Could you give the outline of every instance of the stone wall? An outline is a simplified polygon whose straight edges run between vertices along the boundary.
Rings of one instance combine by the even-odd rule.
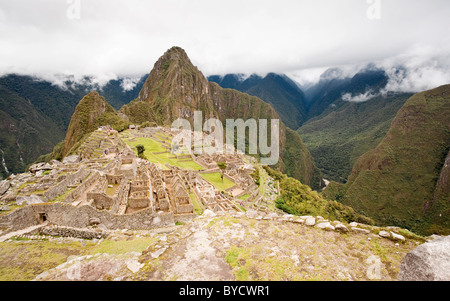
[[[98,178],[99,180],[100,175],[97,171],[96,173],[90,175],[90,177],[86,180],[81,183],[77,188],[70,192],[68,196],[62,201],[66,203],[71,203],[77,198],[84,192],[85,192],[87,188],[91,186]]]
[[[128,199],[128,207],[136,209],[137,208],[145,208],[150,206],[150,198],[148,197],[134,197]]]
[[[108,184],[112,184],[112,185],[116,184],[120,184],[124,178],[120,175],[116,175],[106,174],[106,176]]]
[[[79,170],[71,174],[68,174],[63,180],[46,191],[43,195],[43,197],[50,201],[54,200],[55,198],[64,193],[67,191],[68,186],[79,184],[79,180],[83,180],[90,174],[90,170],[89,170],[85,168],[80,168]]]
[[[118,188],[117,189],[113,197],[113,205],[111,209],[112,213],[117,213],[119,210],[121,204],[127,204],[127,200],[130,188],[130,183],[127,182],[129,181],[122,181]]]
[[[187,214],[175,214],[174,217],[174,222],[187,223],[191,221],[198,216],[194,213],[189,213]]]
[[[34,226],[40,224],[39,211],[34,209],[35,205],[30,205],[25,207],[18,209],[9,214],[3,215],[0,216],[0,225],[2,225],[2,228],[7,228],[7,232],[19,230],[27,227]]]
[[[183,205],[177,205],[176,208],[176,213],[179,214],[189,213],[193,213],[194,209],[192,204],[185,204]]]
[[[113,199],[105,194],[106,193],[92,192],[88,192],[87,194],[87,198],[88,200],[93,199],[95,208],[99,209],[100,210],[109,210],[112,208],[113,204]]]
[[[52,204],[46,203],[27,206],[16,210],[7,215],[0,216],[0,224],[8,228],[5,233],[22,229],[39,224],[43,221],[40,218],[40,213],[45,213],[47,220],[52,224],[62,226],[78,228],[83,228],[87,227],[92,219],[96,219],[108,229],[120,229],[141,230],[172,226],[175,224],[174,213],[155,213],[150,209],[141,210],[134,213],[121,215],[111,213],[107,211],[99,211],[88,205],[77,207],[67,204],[60,203]]]
[[[106,233],[87,229],[82,229],[67,227],[53,226],[48,227],[44,227],[38,230],[39,234],[43,235],[56,236],[67,237],[71,237],[85,239],[99,239],[104,238],[108,235]]]

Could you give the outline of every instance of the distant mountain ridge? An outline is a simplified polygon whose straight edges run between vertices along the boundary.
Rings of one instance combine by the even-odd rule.
[[[224,76],[214,75],[208,77],[209,81],[218,83],[221,87],[235,89],[260,98],[271,105],[275,109],[282,119],[285,124],[295,131],[306,119],[306,98],[302,90],[290,78],[282,74],[270,73],[263,77],[255,74],[245,77],[240,74],[228,74]]]
[[[270,73],[263,77],[255,74],[248,76],[241,74],[214,75],[207,78],[223,87],[237,89],[246,93],[257,96],[272,105],[286,125],[297,131],[313,157],[317,165],[328,179],[344,183],[347,178],[356,159],[365,152],[376,146],[386,133],[392,120],[399,109],[412,93],[392,93],[384,91],[389,79],[385,71],[372,65],[368,65],[352,75],[347,75],[340,68],[330,68],[322,74],[319,81],[303,91],[295,82],[285,75]]]
[[[342,76],[341,71],[336,68],[332,68],[323,73],[318,83],[309,88],[305,93],[308,95],[308,119],[311,119],[322,114],[331,105],[337,100],[341,99],[345,95],[353,96],[362,95],[370,91],[375,95],[387,85],[389,79],[385,71],[380,69],[363,69],[351,77]],[[365,101],[369,99],[364,99]]]

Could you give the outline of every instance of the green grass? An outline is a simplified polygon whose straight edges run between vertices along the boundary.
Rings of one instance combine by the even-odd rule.
[[[245,194],[241,196],[237,199],[243,200],[243,201],[247,200],[250,196],[249,194]]]
[[[195,193],[190,192],[192,193],[189,193],[190,198],[192,202],[194,209],[197,215],[201,215],[202,214],[204,210],[203,206],[195,194]]]
[[[163,133],[159,132],[157,132],[156,135],[159,136],[160,136],[161,140],[165,140],[169,142],[171,141],[171,137]]]
[[[204,173],[200,173],[200,175],[217,189],[221,191],[223,191],[236,185],[235,183],[225,177],[221,178],[221,174],[222,173],[219,172],[215,173],[207,173],[209,174]]]
[[[52,202],[60,202],[64,200],[74,188],[70,188],[68,189],[62,194],[54,199]]]
[[[160,143],[155,140],[148,138],[144,138],[140,137],[133,140],[124,138],[124,141],[129,145],[135,148],[137,145],[142,144],[145,148],[144,155],[150,162],[159,164],[162,168],[167,169],[165,164],[191,170],[201,170],[204,168],[193,160],[187,161],[180,161],[172,157],[174,157],[170,152],[159,154],[153,154],[155,153],[162,152],[166,150],[166,149],[162,147]]]
[[[0,243],[0,281],[24,281],[31,280],[41,273],[57,266],[65,262],[70,255],[74,255],[81,256],[91,254],[103,253],[112,254],[124,254],[130,252],[142,252],[158,239],[155,237],[142,237],[129,240],[118,240],[120,241],[105,240],[98,244],[86,240],[83,245],[80,241],[70,242],[34,241],[23,240],[19,239],[13,242],[8,243],[4,242]]]
[[[102,253],[115,254],[124,254],[130,252],[141,252],[148,248],[152,243],[156,241],[156,237],[144,237],[140,238],[134,238],[130,240],[122,240],[118,241],[106,240],[95,246],[89,250],[90,254]]]
[[[116,191],[119,186],[119,184],[114,184],[116,185],[111,185],[114,187],[108,187],[106,191],[106,193],[107,195],[112,197],[112,195],[113,197]]]
[[[80,242],[69,242],[59,243],[47,241],[35,241],[31,242],[25,241],[18,241],[8,243],[4,242],[0,243],[0,281],[26,281],[34,279],[37,275],[47,270],[55,267],[65,262],[69,255],[81,255],[85,252]]]

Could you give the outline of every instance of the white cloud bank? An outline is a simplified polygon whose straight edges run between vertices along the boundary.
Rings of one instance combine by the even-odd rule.
[[[448,15],[450,0],[382,0],[378,1],[352,0],[244,0],[130,0],[126,1],[112,0],[0,0],[0,75],[10,73],[30,74],[50,78],[56,74],[73,75],[76,79],[91,74],[101,82],[123,76],[135,77],[149,72],[158,58],[171,46],[179,46],[185,49],[195,65],[207,75],[228,73],[261,74],[270,72],[285,73],[304,83],[317,80],[323,70],[336,66],[349,68],[374,62],[385,68],[391,77],[390,88],[401,90],[416,90],[450,82],[450,19]],[[370,19],[368,13],[374,3],[380,3],[378,19]],[[405,77],[401,82],[398,69],[403,65]]]

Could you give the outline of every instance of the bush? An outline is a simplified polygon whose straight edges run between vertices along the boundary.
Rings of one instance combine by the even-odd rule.
[[[297,180],[270,168],[271,167],[264,166],[269,175],[275,180],[279,181],[280,189],[280,196],[276,201],[276,207],[284,211],[289,214],[300,215],[319,215],[329,219],[338,220],[344,222],[350,222],[354,221],[366,224],[374,224],[373,220],[355,212],[351,207],[342,204],[333,200],[328,200],[322,197],[308,186],[303,184]]]

